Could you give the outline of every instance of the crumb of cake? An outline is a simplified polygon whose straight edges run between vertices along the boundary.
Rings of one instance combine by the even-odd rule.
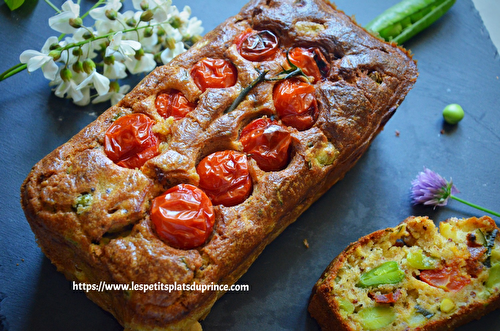
[[[306,248],[309,248],[309,244],[306,238],[305,240],[304,238],[303,243]]]

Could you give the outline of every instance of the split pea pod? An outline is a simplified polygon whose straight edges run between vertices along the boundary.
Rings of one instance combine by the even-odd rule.
[[[392,41],[401,44],[425,29],[442,16],[452,7],[456,0],[404,0],[388,9],[365,26],[366,29],[377,33],[387,41]]]

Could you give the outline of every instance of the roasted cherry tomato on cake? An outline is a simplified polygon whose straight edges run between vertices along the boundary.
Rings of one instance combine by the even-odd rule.
[[[199,246],[206,242],[212,231],[215,220],[215,216],[212,204],[210,200],[202,190],[192,185],[186,184],[180,184],[169,189],[164,194],[153,199],[150,216],[157,234],[161,239],[173,247],[183,249],[191,249]]]
[[[447,265],[441,268],[436,269],[424,270],[420,271],[420,279],[430,285],[436,287],[441,288],[447,291],[457,291],[459,290],[471,282],[470,277],[466,275],[460,273],[460,267],[456,264]]]
[[[171,90],[171,91],[159,93],[156,98],[155,103],[156,108],[158,112],[162,117],[167,118],[171,116],[176,120],[182,119],[197,106],[193,103],[189,102],[185,96],[179,91],[175,90]]]
[[[292,138],[290,133],[287,128],[277,122],[267,118],[260,118],[253,121],[242,130],[240,137],[240,142],[242,143],[244,152],[250,155],[257,163],[260,168],[265,171],[275,171],[280,170],[286,167],[289,161],[290,155]]]
[[[211,58],[204,58],[194,65],[191,70],[191,76],[196,84],[203,92],[208,88],[223,88],[235,85],[237,77],[237,70],[233,64],[227,60]]]
[[[118,165],[127,168],[139,168],[148,160],[159,154],[159,139],[152,131],[152,126],[156,123],[146,115],[141,113],[135,113],[120,117],[109,127],[105,135],[104,144],[104,149],[107,156]]]
[[[283,124],[294,127],[299,130],[305,130],[310,128],[316,120],[318,115],[318,108],[316,99],[314,86],[298,79],[285,79],[274,86],[273,96],[274,104],[277,112]]]
[[[293,64],[300,68],[305,75],[313,77],[315,81],[319,81],[328,74],[329,69],[329,65],[327,61],[322,52],[317,48],[308,48],[296,47],[291,50],[288,54],[288,58]]]
[[[267,30],[259,31],[248,29],[238,37],[235,42],[238,51],[242,56],[244,58],[250,61],[265,61],[271,59],[278,52],[278,38],[271,32]]]
[[[236,205],[244,201],[250,194],[252,190],[252,181],[249,174],[247,158],[245,154],[230,150],[212,153],[200,161],[197,167],[197,172],[200,178],[199,186],[209,197],[214,205],[218,205],[231,206]]]

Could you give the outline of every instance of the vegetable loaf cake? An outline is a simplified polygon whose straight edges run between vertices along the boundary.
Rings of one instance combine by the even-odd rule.
[[[267,245],[355,164],[401,103],[417,78],[416,64],[405,50],[373,37],[330,3],[322,0],[254,0],[170,63],[153,71],[117,105],[110,108],[68,142],[55,150],[34,166],[21,188],[22,206],[41,249],[68,279],[88,284],[162,284],[231,285],[243,274]],[[154,290],[88,291],[87,296],[114,316],[128,330],[186,330],[203,318],[224,290],[200,291],[177,287],[173,290]]]
[[[439,223],[439,231],[431,220],[425,217],[411,217],[396,227],[377,231],[362,238],[345,249],[327,268],[314,288],[308,311],[319,323],[323,330],[451,330],[500,307],[500,240],[499,229],[491,218],[485,216],[481,218],[454,219]]]

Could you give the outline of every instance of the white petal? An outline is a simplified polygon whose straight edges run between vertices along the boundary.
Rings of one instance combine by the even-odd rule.
[[[119,93],[124,94],[126,94],[130,89],[130,85],[126,84],[122,86],[121,86],[119,90]]]
[[[126,68],[124,64],[120,62],[115,60],[115,63],[112,65],[104,65],[104,72],[103,72],[105,76],[111,79],[122,79],[126,77],[127,77]]]
[[[105,76],[96,72],[94,74],[93,80],[94,86],[99,95],[103,95],[107,93],[109,90],[110,80]]]
[[[135,60],[131,61],[125,63],[127,67],[128,70],[133,74],[135,74],[143,72],[148,72],[152,71],[155,67],[156,66],[156,62],[154,61],[154,57],[153,55],[148,53],[143,55],[140,61]]]
[[[34,50],[27,50],[20,54],[20,62],[23,63],[28,63],[28,61],[32,58],[36,56],[44,56],[46,55],[42,53]]]
[[[37,56],[33,57],[29,60],[27,64],[27,68],[28,72],[32,72],[38,69],[43,66],[46,62],[50,61],[52,58],[45,55],[41,56]]]
[[[111,99],[114,93],[107,93],[103,95],[101,95],[97,97],[92,100],[92,104],[96,104],[98,103],[105,102]]]
[[[50,18],[49,19],[49,26],[54,30],[63,33],[73,33],[76,29],[70,26],[69,23],[69,19],[72,18],[77,18],[70,12],[63,12],[59,14]]]
[[[85,88],[80,91],[74,90],[73,91],[72,95],[73,101],[74,103],[79,106],[85,106],[89,104],[90,102],[90,88]]]
[[[96,72],[95,70],[85,78],[85,79],[74,89],[79,90],[83,88],[88,86],[92,81],[93,77]]]
[[[70,88],[70,83],[68,82],[62,81],[62,82],[55,90],[55,95],[61,98],[64,98],[65,95]]]
[[[172,52],[170,49],[166,48],[161,54],[161,59],[163,64],[167,64],[173,59]]]
[[[70,12],[75,16],[73,17],[78,17],[80,12],[80,7],[79,5],[74,3],[70,0],[67,0],[62,6],[63,11],[66,12]]]
[[[133,5],[134,9],[138,10],[142,10],[140,5],[142,1],[143,0],[132,0]]]
[[[89,13],[89,14],[93,19],[98,20],[107,20],[107,18],[105,14],[106,8],[104,7],[97,7],[99,8],[92,9]]]
[[[49,80],[54,80],[58,71],[59,68],[54,61],[49,61],[41,67],[45,78]]]
[[[127,46],[135,50],[139,50],[141,47],[141,43],[137,41],[131,40],[123,40],[121,43],[122,46]]]
[[[124,98],[125,95],[120,93],[114,93],[111,97],[111,104],[114,105],[115,105]]]
[[[58,38],[54,36],[50,36],[46,41],[43,47],[42,48],[42,53],[47,54],[50,52],[50,46],[54,44],[58,44],[59,42]]]

